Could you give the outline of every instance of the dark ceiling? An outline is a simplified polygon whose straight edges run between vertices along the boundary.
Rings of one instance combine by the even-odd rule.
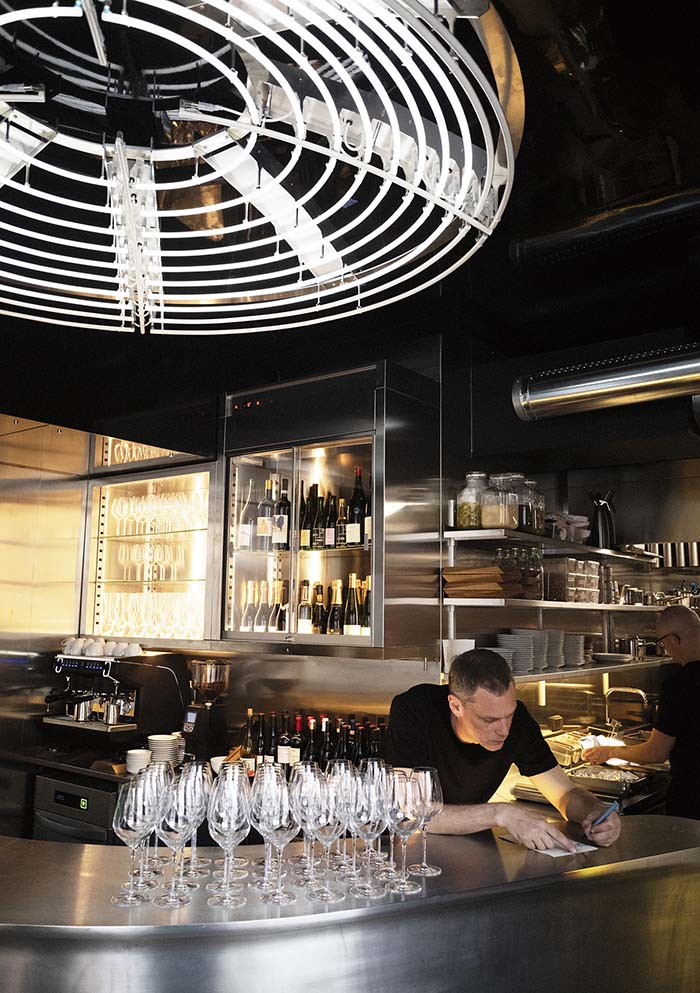
[[[423,341],[444,333],[452,354],[467,362],[470,357],[514,356],[679,327],[690,338],[696,334],[700,212],[700,80],[690,8],[626,0],[507,0],[496,3],[515,44],[524,79],[527,118],[511,201],[496,232],[471,261],[442,284],[395,307],[311,329],[237,336],[175,338],[64,330],[5,320],[0,336],[3,355],[0,410],[88,428],[113,415],[207,398],[223,392],[340,368],[421,348]]]

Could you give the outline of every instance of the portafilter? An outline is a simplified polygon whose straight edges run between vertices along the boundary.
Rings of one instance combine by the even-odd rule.
[[[191,659],[189,664],[192,686],[201,702],[214,701],[228,690],[231,659],[213,659],[201,660]]]

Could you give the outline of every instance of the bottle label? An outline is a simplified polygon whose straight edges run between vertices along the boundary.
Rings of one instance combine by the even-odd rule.
[[[256,760],[255,756],[248,756],[240,758],[250,778],[254,775],[256,768]]]
[[[310,529],[301,529],[300,534],[300,544],[301,548],[306,548],[310,547]]]
[[[320,549],[324,548],[325,534],[325,529],[322,527],[314,527],[313,530],[312,547],[315,549]]]
[[[268,629],[266,624],[255,624],[252,630],[255,632],[264,633],[266,633]]]
[[[348,523],[346,526],[346,545],[358,545],[360,542],[360,534],[361,528],[359,523]]]
[[[258,754],[255,756],[255,760],[256,768],[263,764],[264,762],[264,756]]]
[[[273,755],[265,755],[264,758],[264,763],[267,764],[273,764],[275,760]]]
[[[312,634],[312,623],[311,619],[298,619],[297,624],[297,632],[301,634]]]
[[[371,628],[362,626],[360,630],[360,632],[361,636],[368,637],[371,635]]]
[[[245,524],[241,523],[239,527],[239,548],[243,549],[250,548],[251,542],[251,537],[252,528],[250,524]]]
[[[372,516],[367,516],[364,523],[365,525],[365,539],[368,544],[372,541]]]
[[[338,523],[336,526],[336,547],[340,548],[345,546],[347,542],[346,527],[346,523]]]
[[[336,531],[334,527],[325,529],[325,548],[334,548],[336,541]]]
[[[287,544],[288,528],[288,517],[285,515],[277,515],[272,518],[272,541],[273,545],[278,544]]]
[[[286,765],[290,763],[290,754],[291,750],[289,746],[278,746],[277,755],[277,761],[279,764]]]
[[[301,750],[298,748],[289,747],[289,764],[293,765],[301,761]]]
[[[359,624],[345,624],[343,630],[343,634],[347,636],[361,636],[362,630]]]
[[[268,537],[272,535],[273,531],[273,527],[272,518],[257,516],[257,537]]]

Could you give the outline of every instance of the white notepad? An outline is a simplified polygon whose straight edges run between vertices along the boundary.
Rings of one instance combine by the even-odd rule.
[[[551,849],[541,850],[530,850],[537,854],[541,854],[553,857],[559,857],[588,852],[597,850],[596,846],[580,842],[573,842],[576,851],[572,852],[560,847],[555,847]],[[499,839],[520,845],[520,842],[508,835],[501,835]]]

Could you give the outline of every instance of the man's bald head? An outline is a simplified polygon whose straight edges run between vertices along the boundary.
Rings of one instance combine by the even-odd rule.
[[[681,664],[700,659],[700,618],[695,611],[685,606],[673,605],[664,609],[657,618],[656,627],[657,636],[662,643],[666,653]]]

